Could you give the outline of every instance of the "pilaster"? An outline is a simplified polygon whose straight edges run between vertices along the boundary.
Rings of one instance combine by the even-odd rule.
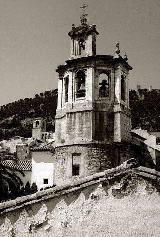
[[[121,118],[120,114],[121,116],[121,111],[120,104],[116,104],[118,105],[114,105],[114,142],[121,142]]]
[[[116,103],[120,103],[121,101],[121,68],[122,67],[118,66],[115,71],[115,101]]]

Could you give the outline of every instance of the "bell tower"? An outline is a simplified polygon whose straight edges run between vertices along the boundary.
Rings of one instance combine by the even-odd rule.
[[[74,23],[72,26],[72,30],[69,33],[69,35],[71,39],[71,56],[70,54],[71,59],[77,58],[79,57],[83,57],[96,55],[96,37],[98,34],[98,32],[96,30],[96,26],[94,25],[88,25],[87,18],[86,18],[88,14],[85,13],[85,8],[86,10],[87,5],[84,4],[81,8],[82,10],[82,14],[80,18],[81,25],[79,27],[75,27]]]
[[[132,68],[127,61],[127,56],[123,57],[120,54],[120,50],[119,43],[116,44],[114,55],[96,55],[96,39],[99,33],[97,32],[96,25],[89,24],[87,20],[85,10],[87,5],[82,5],[82,13],[79,26],[72,25],[72,30],[68,33],[71,43],[71,55],[64,65],[59,65],[56,71],[59,75],[58,82],[58,101],[56,113],[55,133],[56,137],[55,143],[56,165],[56,172],[55,177],[58,183],[68,180],[89,175],[101,171],[119,164],[120,160],[120,155],[119,148],[123,142],[128,142],[130,139],[130,128],[129,91],[128,86],[129,72]]]
[[[34,119],[33,123],[32,134],[32,138],[40,140],[42,140],[42,133],[45,132],[46,132],[46,121],[44,119],[40,118],[35,118],[37,119]]]

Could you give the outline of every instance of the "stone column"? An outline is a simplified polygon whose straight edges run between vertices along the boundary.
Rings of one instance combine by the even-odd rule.
[[[121,142],[121,111],[120,104],[116,104],[118,105],[114,105],[114,142]]]
[[[72,38],[71,40],[70,43],[71,41],[71,45],[70,48],[71,46],[70,50],[71,49],[70,53],[71,51],[71,59],[74,55],[74,40]]]
[[[126,100],[127,106],[128,108],[129,106],[129,82],[128,73],[126,76],[126,96],[127,102]]]
[[[62,107],[62,82],[61,78],[59,78],[58,83],[58,102],[57,109],[61,109]]]
[[[115,101],[116,103],[120,103],[121,101],[121,68],[119,65],[115,71]]]
[[[86,50],[86,56],[90,56],[93,55],[92,50],[92,35],[89,35],[86,41],[86,47],[85,52]]]
[[[65,85],[65,82],[63,77],[62,80],[62,108],[64,106],[65,100],[65,87],[64,89]]]
[[[72,93],[72,72],[71,70],[68,74],[69,78],[68,92],[68,102],[71,103],[72,103],[72,96],[73,98]]]
[[[86,79],[85,83],[86,91],[86,100],[91,101],[93,101],[93,96],[94,80],[94,72],[93,68],[88,68],[86,72]]]

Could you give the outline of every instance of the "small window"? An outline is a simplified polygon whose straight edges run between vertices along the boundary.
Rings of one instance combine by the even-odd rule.
[[[36,121],[36,127],[40,126],[39,125],[39,121]]]
[[[80,168],[81,158],[81,154],[76,154],[78,153],[72,155],[72,176],[76,176],[80,175]]]
[[[72,168],[72,176],[78,176],[79,174],[80,168],[79,164],[74,164]]]
[[[43,179],[43,184],[48,184],[48,179]]]

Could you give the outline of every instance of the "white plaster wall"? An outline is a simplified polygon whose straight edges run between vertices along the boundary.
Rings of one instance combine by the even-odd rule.
[[[43,188],[47,186],[52,186],[54,183],[54,161],[52,153],[48,151],[35,151],[33,152],[32,153],[32,176],[31,180],[32,184],[34,181],[37,185],[38,189]],[[48,179],[48,184],[43,184],[43,179]]]
[[[25,208],[8,212],[5,218],[2,214],[0,218],[1,223],[0,228],[0,237],[22,237],[69,237],[144,237],[148,237],[152,236],[156,237],[160,236],[160,204],[159,206],[160,198],[158,193],[154,192],[149,195],[146,190],[146,186],[142,183],[138,185],[136,193],[120,198],[112,197],[110,190],[105,190],[101,184],[81,190],[81,192],[73,192],[69,194],[66,194],[60,197],[49,199],[38,204],[33,204]]]

